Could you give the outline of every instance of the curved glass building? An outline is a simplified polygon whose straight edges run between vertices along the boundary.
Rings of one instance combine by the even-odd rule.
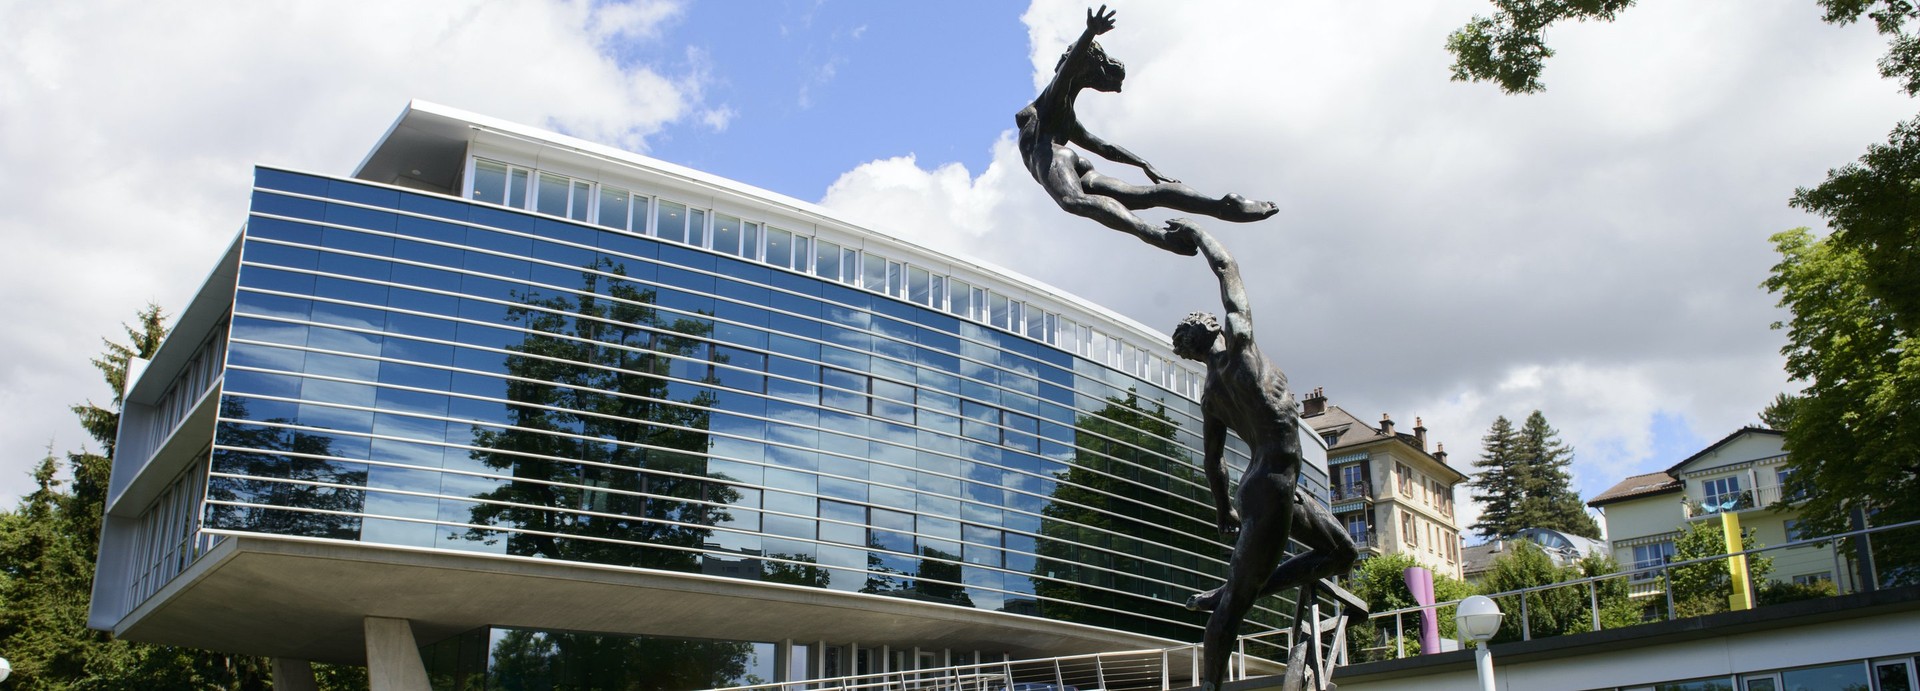
[[[1197,370],[1172,356],[1162,333],[1028,279],[855,226],[809,204],[625,152],[430,104],[413,103],[350,179],[259,167],[245,228],[151,363],[135,363],[116,458],[91,624],[125,637],[305,660],[365,661],[379,642],[372,621],[403,621],[434,675],[509,675],[528,660],[661,679],[685,688],[1162,645],[1199,640],[1203,619],[1177,603],[1220,582],[1225,555],[1198,463]],[[1302,434],[1314,462],[1303,483],[1325,500],[1324,447]]]

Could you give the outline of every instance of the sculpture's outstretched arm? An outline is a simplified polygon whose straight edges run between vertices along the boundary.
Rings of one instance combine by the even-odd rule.
[[[1165,176],[1149,163],[1126,149],[1108,142],[1082,128],[1076,128],[1072,141],[1089,151],[1110,160],[1140,168],[1150,180],[1156,183],[1176,183],[1180,181]]]
[[[1060,82],[1068,75],[1078,74],[1088,57],[1092,43],[1097,36],[1111,31],[1115,26],[1116,13],[1103,5],[1097,10],[1089,9],[1087,15],[1086,28],[1070,47],[1065,57],[1057,69],[1052,81],[1045,91],[1049,92],[1064,91],[1066,86]]]
[[[1188,236],[1194,243],[1219,279],[1224,311],[1223,330],[1236,348],[1253,338],[1253,329],[1250,302],[1236,262],[1223,245],[1210,235],[1191,223],[1176,219],[1171,225],[1171,233]]]

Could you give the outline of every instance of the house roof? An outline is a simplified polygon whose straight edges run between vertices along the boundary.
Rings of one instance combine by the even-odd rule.
[[[1675,464],[1667,470],[1666,474],[1674,476],[1679,475],[1682,468],[1697,460],[1714,452],[1744,436],[1752,434],[1758,434],[1778,436],[1784,436],[1782,432],[1764,427],[1748,426],[1737,430],[1711,445]]]
[[[1415,435],[1397,432],[1389,434],[1359,419],[1337,405],[1328,405],[1323,413],[1303,418],[1316,432],[1324,437],[1331,435],[1333,439],[1328,445],[1329,454],[1345,449],[1383,441],[1396,440],[1425,456],[1457,476],[1454,482],[1463,482],[1471,478],[1425,450],[1423,442]]]
[[[1518,531],[1512,538],[1495,540],[1464,548],[1462,552],[1463,574],[1477,574],[1490,570],[1494,563],[1516,540],[1528,540],[1540,545],[1556,565],[1564,566],[1575,562],[1587,556],[1607,554],[1608,548],[1607,543],[1552,529],[1538,528],[1529,528]]]
[[[1633,476],[1625,479],[1588,501],[1587,506],[1594,507],[1640,497],[1680,491],[1683,484],[1666,471]]]

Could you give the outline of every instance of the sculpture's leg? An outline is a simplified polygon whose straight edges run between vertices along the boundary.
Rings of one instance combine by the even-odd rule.
[[[1227,221],[1244,223],[1262,220],[1276,214],[1277,206],[1270,202],[1253,201],[1237,194],[1229,194],[1219,197],[1209,197],[1182,183],[1162,183],[1140,186],[1097,173],[1089,173],[1082,177],[1081,185],[1088,194],[1113,198],[1128,209],[1163,208],[1204,215]]]
[[[1126,205],[1112,197],[1100,194],[1090,194],[1083,184],[1085,179],[1102,177],[1092,171],[1091,166],[1068,147],[1055,147],[1053,158],[1040,181],[1043,187],[1062,209],[1072,214],[1093,220],[1109,228],[1130,234],[1149,244],[1178,254],[1191,256],[1197,254],[1198,248],[1189,241],[1176,240],[1166,229],[1154,226],[1134,215]]]
[[[1346,573],[1358,558],[1358,550],[1342,524],[1326,509],[1316,502],[1296,498],[1292,508],[1292,538],[1308,546],[1309,550],[1288,559],[1274,570],[1263,589],[1263,593],[1272,594],[1297,585],[1301,585]]]
[[[1263,592],[1263,587],[1287,545],[1294,505],[1293,481],[1290,472],[1249,471],[1242,479],[1238,501],[1242,522],[1229,566],[1229,572],[1208,622],[1203,641],[1202,681],[1219,684],[1228,679],[1228,666],[1237,643],[1239,629],[1245,615]],[[1255,449],[1256,459],[1286,458],[1272,448]],[[1265,467],[1265,463],[1256,460],[1255,467]]]

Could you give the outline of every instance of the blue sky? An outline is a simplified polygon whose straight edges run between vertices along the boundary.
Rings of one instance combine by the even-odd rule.
[[[641,63],[683,61],[686,47],[698,47],[710,62],[714,79],[707,92],[709,99],[729,104],[735,114],[725,131],[690,128],[651,139],[653,156],[805,199],[817,199],[836,178],[865,162],[910,153],[932,161],[957,162],[974,171],[985,168],[993,141],[1032,96],[1026,27],[1019,20],[1026,3],[1000,0],[957,3],[792,1],[756,3],[710,2],[689,4],[678,26],[667,31],[663,42],[637,42],[621,51],[624,57]]]
[[[1776,300],[1757,287],[1774,261],[1769,234],[1820,221],[1785,205],[1793,190],[1856,158],[1916,108],[1874,69],[1886,43],[1867,26],[1829,27],[1813,1],[1641,3],[1612,23],[1555,27],[1546,93],[1521,97],[1447,80],[1446,33],[1492,6],[1483,0],[1388,5],[1319,1],[1118,2],[1119,26],[1101,42],[1129,67],[1126,92],[1082,98],[1086,126],[1203,190],[1276,201],[1280,214],[1256,225],[1210,227],[1246,266],[1263,346],[1302,391],[1317,387],[1363,420],[1421,418],[1464,468],[1493,418],[1542,410],[1576,451],[1575,488],[1589,497],[1628,475],[1659,470],[1737,429],[1789,383],[1781,370]],[[1006,133],[1067,41],[1080,31],[1087,6],[1067,0],[722,2],[544,0],[519,2],[212,0],[192,5],[75,0],[0,4],[0,235],[9,239],[13,270],[0,275],[0,290],[20,306],[0,344],[0,497],[23,494],[36,459],[90,444],[65,407],[110,398],[86,358],[145,302],[180,308],[243,221],[251,167],[258,163],[344,175],[413,97],[636,150],[822,205],[882,232],[1003,265],[1165,330],[1190,310],[1218,308],[1217,290],[1205,269],[1058,211],[1019,167]],[[1138,171],[1103,161],[1101,170],[1139,181]]]

